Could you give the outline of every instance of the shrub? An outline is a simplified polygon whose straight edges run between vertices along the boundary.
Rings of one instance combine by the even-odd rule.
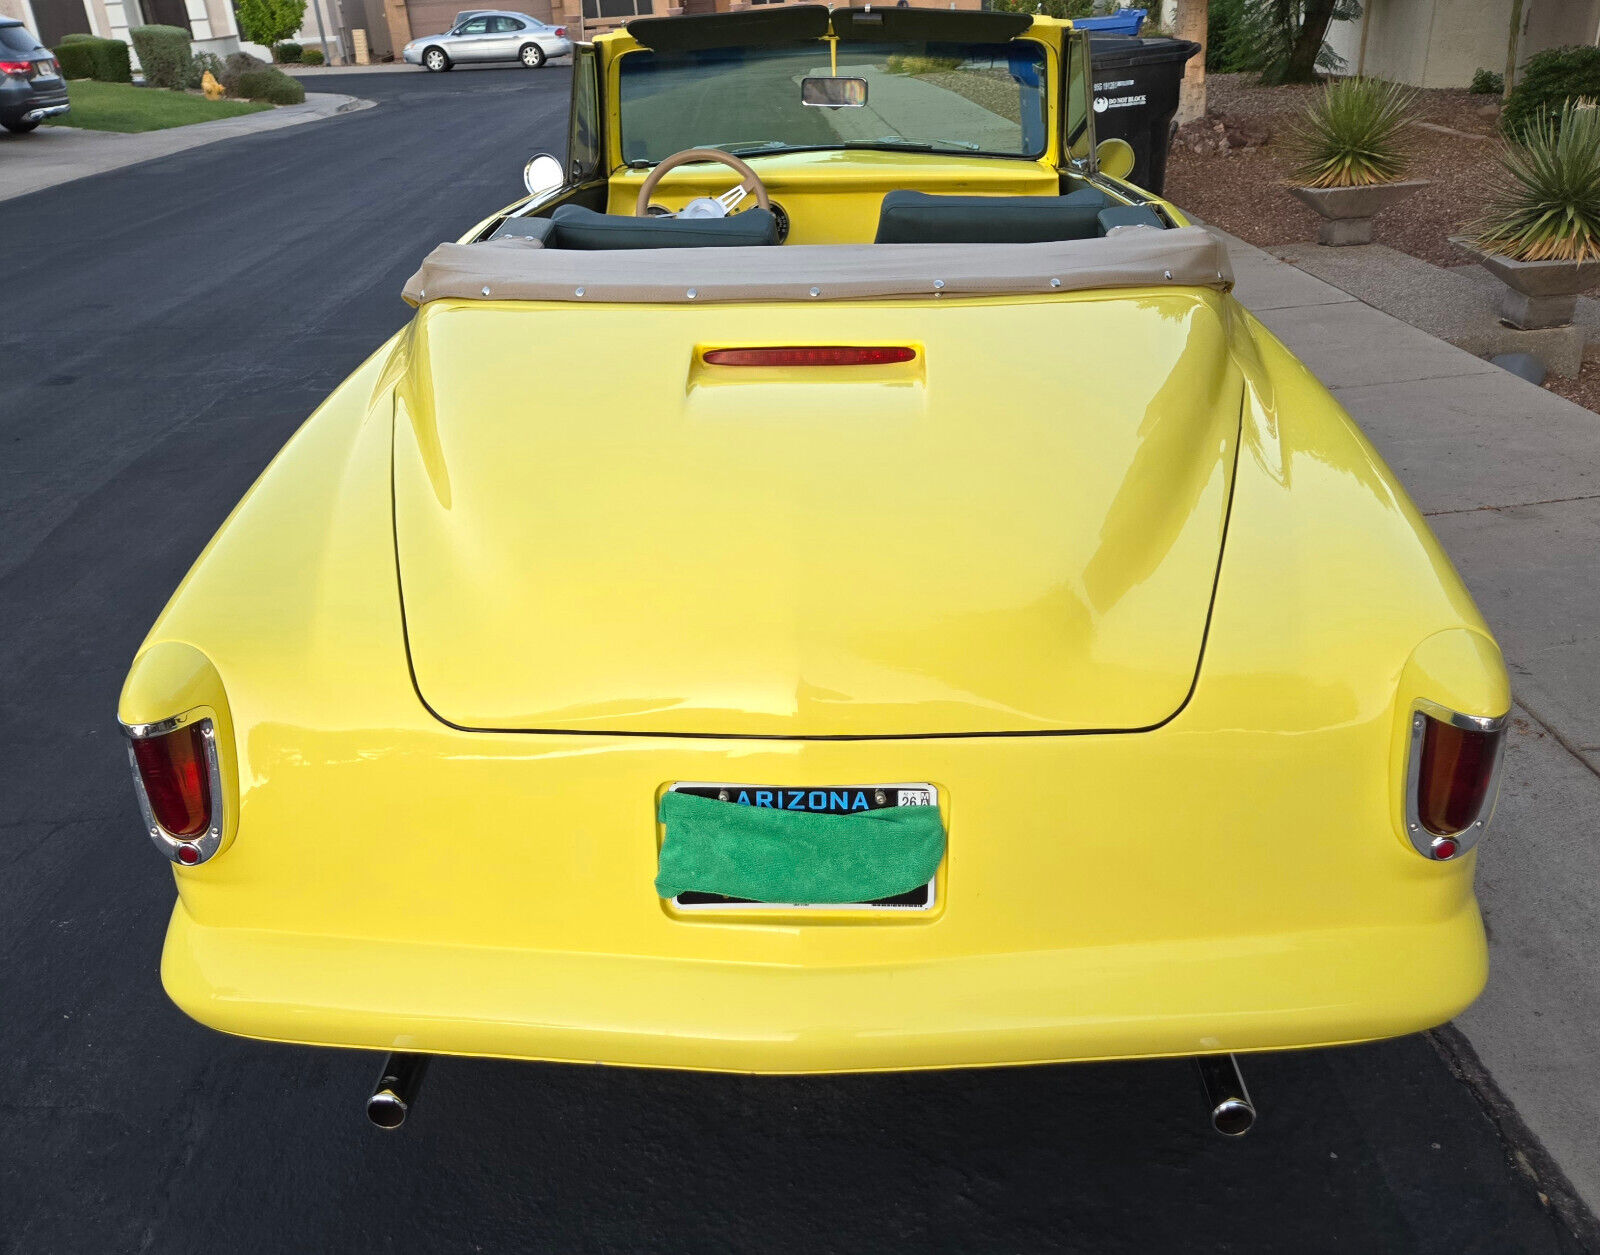
[[[129,33],[135,51],[138,55],[147,86],[182,90],[189,82],[192,59],[190,33],[182,28],[159,25],[133,27]]]
[[[237,86],[239,77],[251,71],[272,69],[267,63],[249,54],[241,52],[231,54],[224,60],[222,71],[217,76],[230,95],[240,95]]]
[[[189,90],[200,90],[204,76],[207,70],[221,83],[223,72],[223,62],[217,55],[207,52],[197,52],[192,57],[190,78],[186,85]]]
[[[1468,91],[1473,94],[1488,94],[1499,95],[1504,91],[1504,82],[1503,75],[1492,70],[1481,68],[1474,73]]]
[[[1265,66],[1264,56],[1252,34],[1246,0],[1210,0],[1207,11],[1206,69],[1208,73],[1260,72]]]
[[[1473,231],[1478,247],[1520,260],[1600,260],[1600,108],[1568,101],[1556,116],[1533,123],[1501,157],[1502,182]]]
[[[277,44],[273,49],[274,60],[281,64],[291,64],[300,62],[303,54],[303,46],[297,43],[287,41]]]
[[[70,79],[91,78],[107,82],[132,82],[132,75],[128,45],[117,39],[104,39],[92,36],[76,35],[64,37],[60,46],[53,50],[62,65],[65,76]]]
[[[240,31],[247,39],[270,48],[294,35],[304,19],[305,0],[237,0],[235,9]]]
[[[1416,94],[1410,89],[1376,80],[1351,78],[1328,84],[1306,111],[1302,125],[1291,134],[1291,148],[1297,163],[1293,173],[1303,184],[1313,187],[1358,187],[1393,182],[1403,174],[1408,160],[1401,135]]]
[[[959,70],[963,63],[962,58],[951,58],[903,54],[890,54],[886,63],[888,72],[899,75],[914,76],[938,72],[946,72]]]
[[[280,71],[268,67],[257,70],[250,70],[238,76],[232,93],[249,100],[269,102],[278,105],[299,104],[305,100],[305,89],[294,79]]]
[[[66,44],[93,40],[98,37],[88,33],[69,33],[61,37],[61,43]]]
[[[1530,58],[1507,100],[1501,119],[1502,131],[1514,141],[1524,131],[1557,118],[1567,100],[1582,97],[1600,97],[1600,46],[1580,46],[1545,50]]]
[[[91,79],[95,77],[93,51],[83,42],[64,43],[51,50],[61,66],[63,76],[69,80]]]
[[[1339,73],[1346,67],[1343,59],[1333,52],[1325,37],[1333,22],[1352,20],[1362,14],[1361,0],[1212,0],[1208,7],[1207,70],[1219,72],[1258,71],[1264,83],[1315,82],[1317,72]]]
[[[321,49],[310,48],[303,51],[300,62],[305,65],[316,66],[324,64],[325,56]]]

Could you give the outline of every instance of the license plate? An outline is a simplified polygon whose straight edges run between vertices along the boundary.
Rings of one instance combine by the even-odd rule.
[[[57,75],[52,62],[38,61],[34,63],[35,68],[34,81],[45,81],[57,79]]]
[[[832,815],[844,815],[903,806],[938,806],[938,788],[927,783],[913,783],[799,788],[795,787],[711,782],[675,782],[670,790],[716,800],[724,803]],[[859,903],[807,905],[759,902],[690,890],[671,900],[680,909],[689,911],[748,910],[816,911],[869,910],[927,911],[935,904],[936,880],[894,897]]]

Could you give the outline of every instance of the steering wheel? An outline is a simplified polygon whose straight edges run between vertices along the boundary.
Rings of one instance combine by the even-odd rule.
[[[749,195],[753,194],[762,209],[770,210],[771,206],[767,191],[754,169],[740,158],[718,149],[693,148],[680,151],[659,162],[647,176],[639,190],[634,216],[647,216],[652,193],[664,175],[681,165],[712,160],[727,166],[742,176],[741,182],[719,196],[695,198],[685,209],[684,217],[725,217]]]

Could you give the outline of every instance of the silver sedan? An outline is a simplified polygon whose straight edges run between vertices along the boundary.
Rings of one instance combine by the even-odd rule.
[[[458,63],[503,61],[518,62],[528,68],[541,68],[549,58],[571,54],[572,46],[564,27],[548,25],[523,13],[479,10],[459,15],[456,26],[448,33],[415,39],[403,48],[403,59],[433,72],[447,71]]]

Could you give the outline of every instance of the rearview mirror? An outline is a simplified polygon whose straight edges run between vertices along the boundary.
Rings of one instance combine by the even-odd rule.
[[[525,165],[523,174],[525,187],[530,195],[541,196],[557,190],[563,186],[565,181],[565,173],[561,162],[550,154],[542,153],[534,156]]]
[[[1126,179],[1133,170],[1136,158],[1135,151],[1127,141],[1120,138],[1111,137],[1099,142],[1096,147],[1096,160],[1098,171],[1114,179]]]
[[[866,105],[868,93],[866,80],[861,78],[837,77],[807,77],[802,79],[801,88],[802,104],[807,106],[836,108],[843,107],[861,107]]]

